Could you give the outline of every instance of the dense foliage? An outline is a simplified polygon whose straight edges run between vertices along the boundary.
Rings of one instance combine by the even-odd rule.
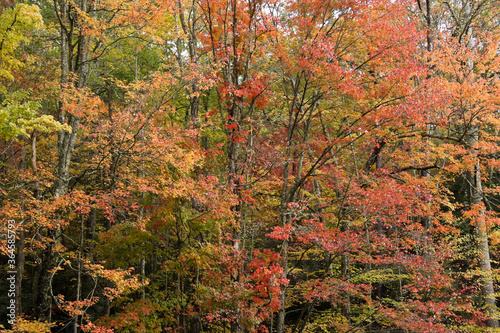
[[[62,0],[12,3],[0,1],[0,227],[3,277],[9,269],[8,221],[16,220],[16,325],[1,317],[5,332],[390,332],[494,332],[500,318],[496,305],[499,275],[500,235],[500,111],[500,1],[494,0]],[[8,286],[2,283],[0,300],[7,305]]]

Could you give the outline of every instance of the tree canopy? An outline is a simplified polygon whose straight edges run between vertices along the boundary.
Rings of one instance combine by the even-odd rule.
[[[101,0],[0,2],[0,245],[2,274],[13,271],[17,277],[12,298],[7,285],[0,287],[2,304],[15,303],[15,324],[2,316],[0,326],[5,332],[354,332],[494,332],[499,331],[498,293],[500,244],[500,46],[499,0],[322,0]],[[8,241],[15,223],[15,247]]]

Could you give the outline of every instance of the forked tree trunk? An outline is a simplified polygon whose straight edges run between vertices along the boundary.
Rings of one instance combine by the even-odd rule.
[[[61,53],[61,76],[60,81],[62,89],[69,81],[68,79],[70,71],[74,68],[79,76],[77,84],[78,87],[84,87],[88,74],[88,46],[87,48],[88,38],[84,36],[80,36],[76,58],[76,64],[73,66],[72,52],[73,44],[71,33],[73,30],[74,18],[71,18],[69,14],[70,9],[67,0],[62,0],[55,2],[56,8],[53,9],[58,12],[60,21]],[[53,194],[55,198],[62,197],[67,193],[70,179],[69,171],[77,135],[80,123],[80,118],[65,112],[60,104],[59,109],[59,123],[70,125],[71,131],[61,130],[58,134],[57,153],[58,151],[58,162],[56,172],[56,179],[53,188]],[[59,245],[62,232],[58,225],[55,230],[49,232],[49,236],[52,236],[53,242],[45,251],[42,255],[43,261],[39,267],[34,282],[34,287],[37,288],[34,296],[35,308],[39,321],[51,321],[52,291],[50,272],[48,270],[54,267],[56,263],[56,249]],[[87,12],[87,0],[83,0],[80,4],[83,11]]]

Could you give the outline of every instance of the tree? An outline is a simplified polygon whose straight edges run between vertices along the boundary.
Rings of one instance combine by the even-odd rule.
[[[437,39],[436,48],[432,54],[436,73],[444,82],[443,87],[449,102],[447,107],[434,116],[432,122],[436,135],[450,143],[454,150],[451,154],[457,159],[448,168],[454,172],[461,172],[468,187],[467,195],[461,199],[468,208],[461,212],[473,227],[477,244],[477,256],[482,294],[486,306],[487,326],[498,327],[488,235],[488,230],[495,222],[494,214],[486,196],[488,190],[483,182],[485,176],[482,171],[488,164],[493,163],[492,156],[495,151],[491,143],[496,141],[496,111],[498,102],[496,98],[497,76],[489,74],[497,71],[496,40],[493,36],[494,26],[488,24],[488,17],[495,11],[494,4],[485,2],[475,3],[466,1],[462,3],[441,3],[447,10],[447,30],[433,32]]]
[[[479,331],[497,326],[494,256],[498,253],[497,207],[498,149],[497,34],[495,1],[261,1],[73,1],[39,2],[44,27],[35,7],[22,4],[2,8],[0,62],[1,87],[0,130],[0,215],[22,221],[17,258],[27,264],[19,272],[19,281],[33,280],[33,285],[23,284],[18,310],[47,324],[20,319],[14,330],[50,330],[49,326],[66,326],[75,331],[280,332],[339,332],[396,330],[426,332]]]

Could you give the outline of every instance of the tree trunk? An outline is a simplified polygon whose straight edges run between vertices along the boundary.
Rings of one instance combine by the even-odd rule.
[[[82,218],[81,225],[80,240],[80,244],[78,254],[78,261],[77,282],[77,286],[76,301],[80,301],[81,300],[82,288],[82,253],[84,244],[84,240],[85,226],[83,216]],[[73,318],[74,324],[73,328],[73,332],[76,333],[78,332],[78,320],[79,316],[75,315]]]
[[[67,0],[61,0],[53,10],[59,12],[60,24],[61,50],[61,76],[60,81],[62,89],[69,82],[68,77],[72,68],[76,68],[79,72],[79,76],[77,84],[78,87],[83,87],[86,81],[88,72],[87,56],[88,52],[87,47],[88,38],[81,35],[75,67],[73,66],[72,55],[72,39],[67,24],[72,25],[73,23],[69,16],[69,6]],[[58,155],[58,162],[56,172],[57,177],[53,186],[53,194],[55,198],[63,197],[68,191],[70,178],[69,173],[72,156],[80,123],[79,117],[69,114],[66,115],[61,105],[59,105],[59,122],[70,126],[71,132],[61,130],[58,134],[58,141],[57,145]],[[48,270],[54,267],[56,262],[56,249],[60,241],[62,234],[61,228],[58,225],[55,230],[51,231],[53,242],[44,255],[44,261],[42,262],[37,274],[37,278],[34,282],[37,288],[35,301],[38,318],[41,321],[50,321],[51,303],[52,305],[51,292],[51,283],[50,274]],[[83,0],[81,4],[81,9],[87,11],[87,1]]]
[[[52,303],[51,292],[51,275],[48,271],[56,265],[55,256],[53,253],[53,249],[50,247],[44,251],[39,259],[40,261],[38,264],[33,285],[34,295],[35,312],[37,316],[38,321],[45,322],[51,322],[51,307]]]
[[[179,19],[183,32],[188,37],[189,66],[196,65],[198,64],[197,46],[196,25],[198,20],[197,15],[196,8],[193,4],[189,11],[188,20],[184,13],[185,9],[180,1],[178,1],[177,5],[179,12]],[[200,90],[198,86],[198,80],[194,79],[189,85],[187,92],[189,96],[189,109],[186,113],[185,128],[189,127],[190,125],[194,128],[199,128],[199,120]],[[182,73],[185,64],[182,60],[182,50],[181,52],[182,45],[180,37],[177,41],[177,60]]]
[[[488,317],[486,322],[488,327],[495,328],[500,326],[497,317],[496,300],[491,265],[488,238],[485,216],[485,210],[483,205],[475,219],[475,231],[478,245],[479,265],[481,272],[481,279],[480,284],[485,304]],[[474,164],[473,169],[468,175],[468,181],[471,208],[484,203],[481,176],[481,168],[479,158]],[[477,152],[474,146],[479,141],[479,125],[471,124],[467,131],[467,142],[473,156],[477,157]],[[475,48],[473,34],[471,25],[467,25],[467,45],[470,50]],[[464,11],[467,19],[472,20],[472,6],[470,0],[464,3]],[[473,71],[474,65],[472,59],[469,59],[468,64],[469,69]]]
[[[25,260],[24,248],[25,242],[25,235],[24,224],[25,223],[21,222],[18,227],[19,231],[19,238],[17,258],[17,275],[15,289],[15,294],[16,308],[15,310],[16,314],[16,318],[20,318],[22,313],[22,280],[24,272]]]
[[[488,317],[487,326],[494,328],[499,327],[497,316],[497,311],[495,294],[490,257],[487,229],[485,217],[485,209],[481,208],[478,215],[475,219],[475,230],[477,241],[479,260],[479,265],[481,272],[481,276],[480,285],[486,307]],[[483,195],[481,177],[481,170],[479,160],[474,165],[472,170],[467,177],[471,208],[483,203]],[[469,129],[468,144],[473,154],[477,153],[473,147],[478,140],[478,127],[474,125]]]

